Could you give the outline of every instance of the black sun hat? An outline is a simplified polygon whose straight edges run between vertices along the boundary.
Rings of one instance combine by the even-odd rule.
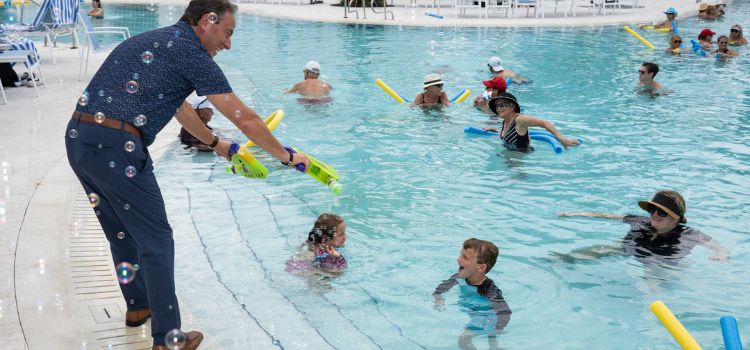
[[[488,108],[495,114],[497,114],[497,103],[501,100],[505,100],[510,102],[514,104],[514,109],[516,113],[520,113],[520,106],[515,96],[507,92],[503,92],[505,93],[500,93],[497,97],[493,98],[488,101]]]
[[[662,193],[658,193],[654,195],[651,201],[639,201],[638,204],[644,211],[649,211],[649,207],[653,206],[662,210],[668,214],[671,217],[676,220],[680,223],[687,223],[687,219],[685,218],[685,214],[675,199]]]

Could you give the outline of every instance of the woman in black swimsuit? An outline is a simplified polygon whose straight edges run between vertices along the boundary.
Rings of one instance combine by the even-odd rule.
[[[493,128],[485,128],[485,130],[499,133],[504,143],[505,147],[511,150],[525,152],[534,151],[530,144],[529,127],[541,127],[545,129],[555,136],[566,150],[570,146],[578,146],[580,142],[574,139],[569,139],[563,136],[549,121],[526,115],[520,113],[520,107],[514,95],[508,92],[497,95],[499,96],[488,101],[488,106],[491,112],[497,115],[502,119],[500,131]]]
[[[450,101],[446,93],[442,90],[443,86],[443,82],[441,76],[438,74],[430,74],[425,77],[423,84],[424,92],[417,95],[414,100],[413,105],[418,106],[423,106],[427,107],[432,106],[449,106]]]
[[[718,55],[718,57],[722,58],[735,57],[739,56],[738,52],[734,50],[728,48],[729,40],[728,36],[722,35],[717,40],[718,49],[713,52]]]

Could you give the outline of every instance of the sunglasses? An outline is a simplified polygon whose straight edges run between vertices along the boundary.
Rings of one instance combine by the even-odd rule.
[[[649,214],[654,214],[652,213],[656,212],[657,216],[662,217],[667,217],[668,215],[668,213],[661,209],[653,205],[648,206],[648,210]]]
[[[728,41],[719,41],[718,44],[728,44]]]
[[[640,75],[644,75],[648,73],[644,70],[640,70],[638,71]]]
[[[435,84],[437,85],[432,85],[440,89],[444,88],[443,87],[443,84]]]
[[[680,43],[681,45],[682,41],[683,40],[674,40],[673,43]]]
[[[500,102],[495,104],[497,110],[498,109],[505,108],[513,105],[512,103],[508,102]]]

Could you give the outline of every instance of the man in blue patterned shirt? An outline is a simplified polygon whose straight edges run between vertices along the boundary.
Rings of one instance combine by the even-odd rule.
[[[150,316],[154,349],[165,349],[165,337],[173,338],[173,331],[179,334],[181,325],[174,280],[174,243],[163,200],[147,147],[174,116],[185,129],[220,155],[228,158],[230,142],[214,135],[201,121],[195,111],[184,99],[194,92],[205,97],[256,144],[290,166],[302,163],[309,167],[309,161],[303,154],[288,152],[270,132],[258,115],[234,94],[225,76],[213,59],[219,51],[230,48],[237,8],[226,0],[191,0],[178,24],[135,35],[115,48],[99,69],[80,98],[66,132],[66,145],[69,163],[87,193],[109,243],[122,292],[127,304],[126,325],[134,327],[144,324]],[[184,349],[196,349],[204,337],[199,332],[188,332]]]

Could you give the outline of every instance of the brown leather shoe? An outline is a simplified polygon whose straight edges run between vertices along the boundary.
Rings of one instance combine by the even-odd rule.
[[[198,348],[203,339],[202,333],[195,331],[185,333],[187,340],[184,345],[184,346],[179,349],[183,350],[194,350]],[[166,346],[162,345],[154,345],[151,350],[170,350]]]
[[[143,324],[151,317],[151,313],[149,308],[133,311],[126,311],[126,325],[130,327],[137,327]]]

